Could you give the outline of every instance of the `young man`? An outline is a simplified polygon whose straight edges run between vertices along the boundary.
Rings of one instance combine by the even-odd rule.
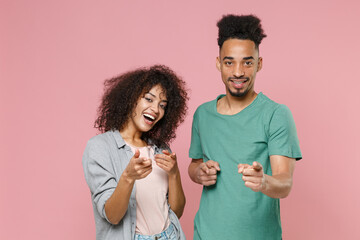
[[[292,177],[296,161],[302,158],[299,146],[294,120],[288,108],[271,100],[263,94],[254,92],[254,85],[257,72],[262,69],[262,59],[259,55],[259,45],[265,36],[258,18],[252,15],[244,16],[226,15],[218,22],[219,34],[218,43],[220,50],[216,63],[226,90],[226,95],[220,95],[215,100],[202,104],[194,114],[191,143],[189,154],[192,161],[188,168],[190,177],[193,181],[204,186],[199,209],[194,220],[194,239],[210,240],[221,239],[269,240],[282,238],[279,203],[279,198],[287,198],[292,186]]]

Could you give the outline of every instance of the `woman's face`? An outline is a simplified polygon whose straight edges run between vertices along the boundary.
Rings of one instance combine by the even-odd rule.
[[[139,98],[135,107],[131,115],[130,122],[134,127],[136,131],[142,132],[146,132],[150,130],[164,115],[167,104],[167,100],[165,91],[163,89],[160,85],[156,85],[147,92],[146,92]]]

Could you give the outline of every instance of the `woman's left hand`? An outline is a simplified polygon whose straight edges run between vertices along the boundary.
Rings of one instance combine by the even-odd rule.
[[[177,158],[175,153],[171,153],[167,150],[162,150],[163,154],[156,154],[155,157],[155,161],[157,165],[165,171],[166,171],[168,175],[174,175],[178,173],[178,171]]]

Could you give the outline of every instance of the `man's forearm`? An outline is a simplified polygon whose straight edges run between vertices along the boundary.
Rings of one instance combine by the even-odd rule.
[[[196,176],[197,176],[196,172],[199,166],[203,161],[201,159],[199,160],[193,160],[190,164],[188,168],[188,173],[192,181],[196,183],[201,184],[199,181]]]
[[[272,198],[284,198],[288,196],[291,190],[292,186],[292,178],[293,177],[288,174],[282,173],[284,174],[273,175],[275,176],[265,175],[265,186],[263,190],[261,192],[268,196]]]

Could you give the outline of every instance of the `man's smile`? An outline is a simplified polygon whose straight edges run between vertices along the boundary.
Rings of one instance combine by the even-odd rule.
[[[232,87],[233,86],[236,88],[241,88],[243,87],[245,83],[249,81],[249,78],[245,77],[241,78],[229,78],[228,81],[232,83]]]

